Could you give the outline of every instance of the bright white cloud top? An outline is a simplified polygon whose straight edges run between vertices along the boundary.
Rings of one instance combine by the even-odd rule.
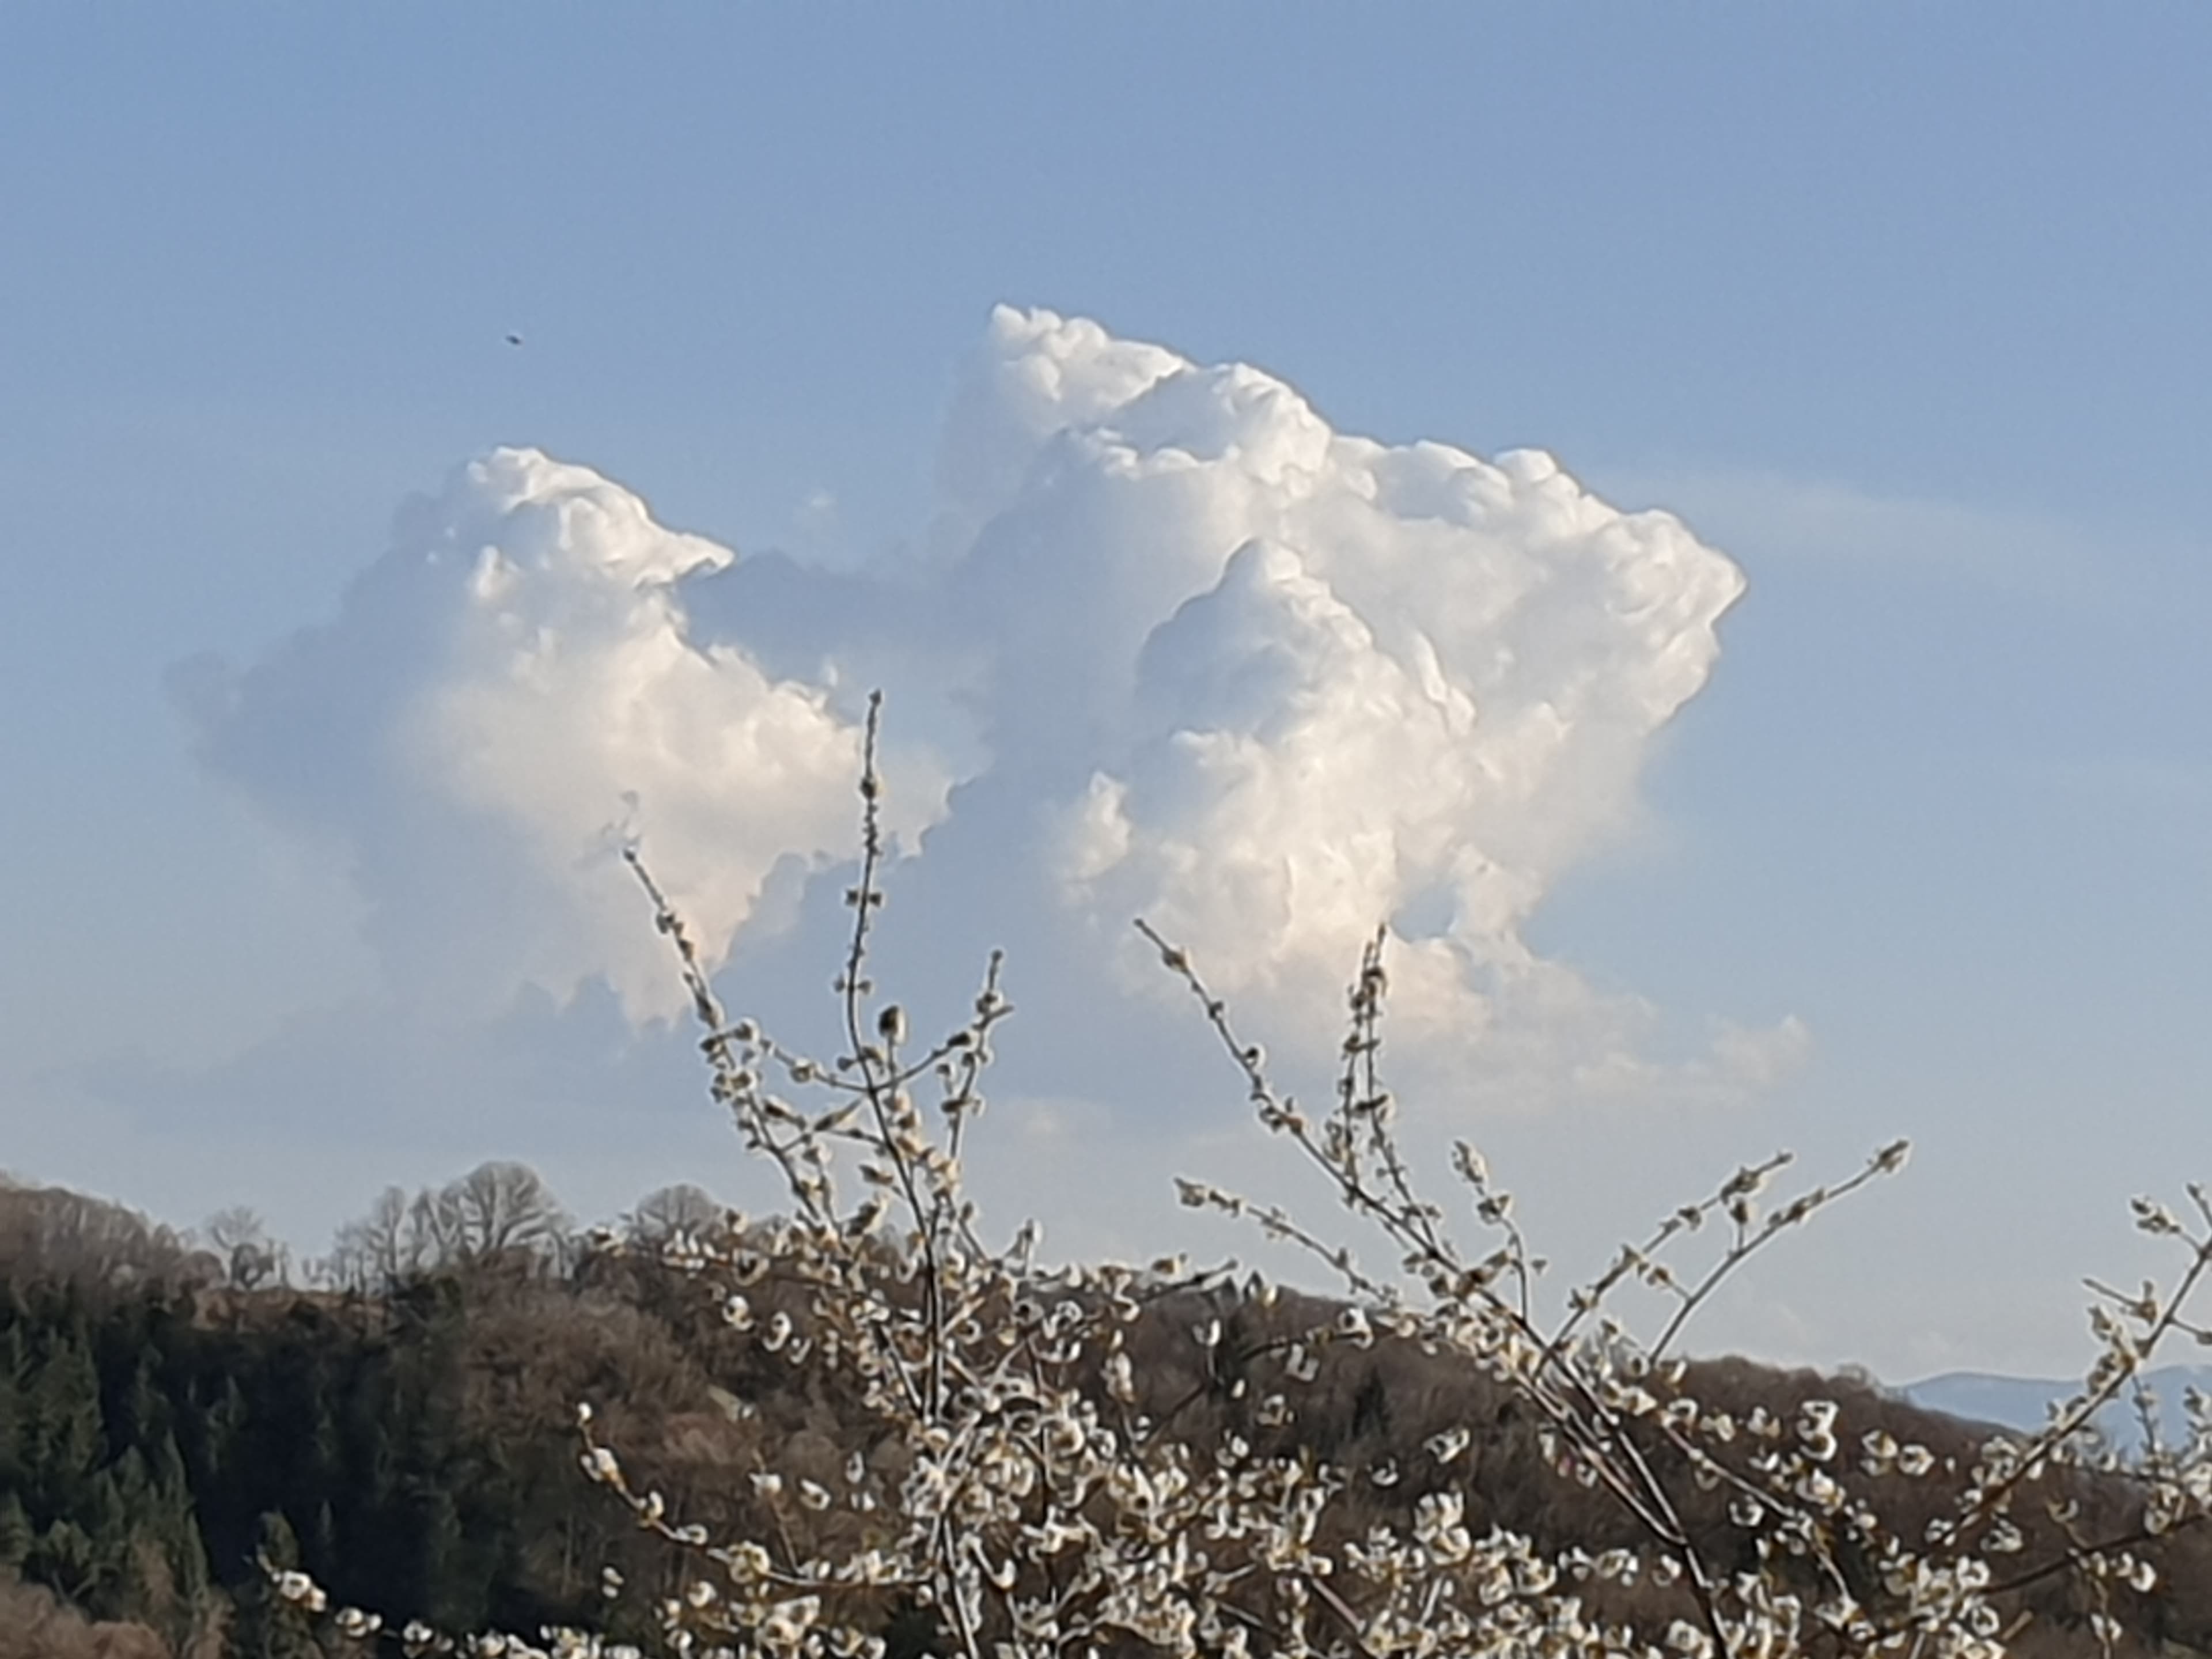
[[[190,688],[206,763],[283,818],[346,846],[389,975],[447,1007],[494,1009],[528,982],[564,996],[600,975],[639,1023],[677,1012],[676,984],[614,851],[635,836],[714,958],[794,913],[763,897],[849,852],[860,687],[890,684],[894,826],[908,850],[931,825],[971,850],[917,877],[963,887],[943,902],[988,915],[1070,961],[1110,964],[1115,994],[1173,988],[1133,958],[1128,918],[1141,914],[1186,945],[1255,1030],[1279,1045],[1333,1032],[1343,984],[1373,928],[1389,923],[1399,1038],[1437,1059],[1510,1071],[1524,1090],[1735,1086],[1767,1079],[1802,1040],[1797,1026],[1724,1034],[1705,1056],[1662,1067],[1638,1046],[1652,1012],[1634,999],[1601,996],[1524,942],[1523,925],[1565,868],[1634,821],[1638,773],[1652,737],[1707,681],[1741,573],[1667,513],[1616,511],[1533,450],[1486,459],[1438,443],[1391,446],[1337,433],[1285,382],[1245,365],[1206,367],[1049,313],[1000,309],[963,381],[943,442],[942,498],[927,556],[857,578],[782,568],[776,605],[721,546],[661,528],[636,496],[594,472],[525,450],[495,450],[404,513],[392,550],[354,585],[334,623],[303,632],[246,672],[200,672]]]
[[[656,869],[705,936],[723,946],[746,924],[778,860],[820,861],[846,852],[860,733],[815,687],[770,678],[739,648],[690,639],[679,584],[731,562],[727,549],[656,525],[637,496],[586,469],[505,448],[459,469],[440,496],[410,505],[389,552],[354,584],[334,624],[302,632],[243,677],[198,674],[188,700],[202,720],[206,759],[284,816],[346,843],[391,979],[440,1010],[491,1012],[528,982],[564,997],[592,975],[607,979],[634,1020],[674,1016],[684,1004],[665,943],[639,927],[639,895],[616,856],[627,837],[649,836]]]

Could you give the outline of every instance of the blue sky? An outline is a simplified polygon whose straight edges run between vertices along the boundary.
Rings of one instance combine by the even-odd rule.
[[[110,1193],[180,1223],[246,1201],[311,1249],[388,1180],[417,1185],[495,1154],[531,1160],[586,1214],[611,1213],[660,1179],[744,1184],[682,1051],[600,989],[514,991],[474,901],[495,847],[469,853],[315,719],[427,667],[429,633],[364,634],[276,747],[212,758],[176,665],[267,663],[299,629],[335,625],[349,582],[400,546],[394,514],[497,445],[532,446],[635,492],[659,523],[738,550],[738,570],[687,590],[690,628],[773,658],[747,557],[779,549],[801,567],[782,645],[947,556],[939,458],[1001,302],[1081,318],[1202,365],[1247,362],[1293,386],[1335,433],[1497,453],[1540,447],[1605,501],[1672,510],[1747,579],[1696,693],[1613,771],[1516,936],[1606,1008],[1640,1007],[1657,1100],[1554,1098],[1539,1079],[1431,1109],[1480,1138],[1564,1264],[1588,1260],[1741,1158],[1790,1145],[1826,1175],[1896,1133],[1918,1143],[1911,1172],[1763,1265],[1712,1313],[1708,1343],[1910,1376],[1960,1365],[2053,1370],[2082,1358],[2077,1276],[2140,1272],[2124,1200],[2212,1174],[2212,781],[2203,445],[2212,428],[2212,17],[2199,7],[1346,8],[1227,5],[1118,9],[386,7],[352,12],[15,5],[0,12],[0,804],[12,853],[0,877],[0,1165]],[[1006,1063],[1045,1131],[1006,1133],[999,1190],[1048,1205],[1069,1248],[1108,1247],[1144,1205],[1098,1177],[1164,1192],[1166,1171],[1271,1177],[1203,1043],[1136,993],[1086,1027],[1072,958],[1094,947],[1042,914],[993,918],[950,875],[908,914],[1005,932],[1044,959]],[[920,746],[959,747],[936,638],[890,626],[837,643],[851,675],[888,678]],[[1771,1079],[1677,1087],[1720,1030],[1802,1033]],[[779,955],[740,928],[726,986],[773,1005],[808,956],[803,923]],[[951,868],[1028,835],[1013,772]],[[432,963],[484,988],[427,1015],[395,985]],[[1099,1078],[1135,1042],[1143,1085],[1199,1103],[1146,1112]],[[970,969],[913,945],[902,966],[957,993]],[[294,786],[321,764],[337,780],[309,811]]]

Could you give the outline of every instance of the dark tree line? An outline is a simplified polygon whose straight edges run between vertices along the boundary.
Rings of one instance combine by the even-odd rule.
[[[572,1408],[586,1399],[635,1475],[667,1493],[671,1509],[728,1537],[771,1526],[747,1477],[768,1459],[829,1485],[853,1453],[895,1457],[853,1409],[726,1324],[705,1285],[662,1266],[652,1245],[723,1225],[723,1212],[696,1188],[654,1194],[625,1220],[628,1254],[586,1251],[548,1220],[542,1186],[501,1173],[461,1201],[387,1200],[354,1237],[381,1252],[360,1271],[292,1285],[96,1201],[43,1189],[0,1187],[0,1659],[309,1659],[319,1651],[294,1612],[269,1595],[258,1559],[306,1568],[339,1601],[453,1629],[570,1624],[644,1638],[653,1598],[677,1589],[676,1564],[577,1470]],[[1532,1429],[1493,1386],[1437,1358],[1386,1344],[1330,1362],[1304,1399],[1296,1426],[1268,1428],[1237,1382],[1235,1354],[1266,1351],[1333,1309],[1288,1293],[1279,1302],[1170,1308],[1133,1340],[1146,1410],[1203,1442],[1231,1429],[1257,1443],[1275,1436],[1348,1467],[1421,1466],[1419,1447],[1448,1428],[1472,1434],[1458,1469],[1474,1522],[1602,1547],[1621,1523],[1603,1501],[1547,1475]],[[1854,1382],[1729,1363],[1699,1368],[1704,1396],[1747,1413],[1758,1404],[1786,1414],[1812,1390],[1841,1400],[1849,1422],[1926,1440],[1941,1455],[1970,1457],[1974,1435]],[[2212,1540],[2190,1533],[2159,1551],[2167,1594],[2141,1637],[2212,1651]],[[2082,1525],[2122,1526],[2132,1501],[2125,1486],[2082,1477]],[[2074,1629],[2084,1613],[2057,1577],[2033,1592],[2050,1630]],[[1354,1505],[1352,1523],[1390,1518],[1419,1497],[1411,1478]],[[1195,1368],[1187,1330],[1202,1316],[1220,1317],[1225,1334],[1208,1368]],[[762,1315],[803,1298],[770,1279],[754,1297]],[[611,1605],[599,1594],[604,1567],[616,1566],[634,1594]],[[33,1623],[58,1635],[11,1648],[10,1632]]]
[[[299,1286],[249,1217],[226,1212],[216,1249],[82,1195],[16,1185],[0,1188],[0,1603],[9,1579],[44,1589],[89,1619],[144,1627],[168,1650],[204,1659],[310,1653],[293,1614],[266,1596],[258,1559],[306,1566],[347,1601],[454,1627],[600,1621],[599,1567],[634,1543],[575,1469],[565,1425],[577,1388],[593,1389],[636,1411],[666,1412],[680,1376],[696,1404],[707,1387],[680,1363],[672,1334],[589,1283],[573,1230],[536,1175],[518,1165],[488,1165],[457,1182],[379,1209],[339,1233],[339,1256]],[[642,1242],[712,1217],[697,1189],[671,1189],[641,1206],[628,1231]],[[344,1259],[348,1242],[380,1253]]]
[[[256,1293],[263,1306],[210,1306],[206,1297],[155,1286],[106,1294],[76,1283],[49,1280],[0,1285],[0,1563],[98,1619],[143,1623],[179,1649],[215,1626],[231,1626],[230,1650],[250,1656],[285,1650],[260,1590],[256,1554],[310,1565],[361,1601],[463,1623],[551,1611],[526,1605],[514,1571],[526,1516],[513,1478],[461,1410],[460,1301],[448,1283],[425,1282],[374,1312],[298,1294]]]

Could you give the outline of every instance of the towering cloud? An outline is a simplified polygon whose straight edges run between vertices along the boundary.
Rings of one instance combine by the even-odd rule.
[[[959,577],[968,614],[989,617],[999,647],[988,711],[995,753],[1053,802],[1048,857],[1070,914],[1119,941],[1136,913],[1191,946],[1218,988],[1284,1031],[1328,1030],[1363,940],[1389,921],[1401,1028],[1462,1049],[1470,1039],[1532,1068],[1650,1085],[1656,1079],[1632,1054],[1646,1009],[1593,996],[1571,973],[1531,955],[1520,928],[1562,870],[1628,820],[1647,739],[1704,684],[1718,650],[1714,623],[1743,589],[1740,571],[1664,513],[1622,514],[1585,491],[1540,452],[1512,452],[1492,462],[1438,443],[1393,447],[1334,433],[1290,386],[1247,366],[1203,368],[1048,313],[1000,311],[957,406],[945,472],[959,522],[974,526]],[[1764,1037],[1735,1032],[1694,1069],[1702,1081],[1766,1070],[1799,1038],[1792,1027]]]
[[[505,448],[457,470],[441,494],[403,511],[392,549],[354,583],[334,623],[304,630],[242,676],[203,662],[177,676],[208,763],[288,820],[345,847],[393,988],[440,1012],[490,1012],[526,981],[565,995],[594,975],[608,979],[634,1019],[674,1014],[682,1002],[665,943],[641,927],[641,896],[616,855],[634,837],[717,957],[753,914],[774,872],[843,854],[860,732],[817,687],[773,678],[740,648],[690,638],[680,584],[730,563],[726,549],[658,526],[635,495],[586,469]]]
[[[944,855],[912,872],[947,912],[1000,912],[1007,932],[1126,994],[1165,981],[1133,959],[1127,919],[1141,913],[1184,943],[1258,1031],[1295,1042],[1328,1030],[1364,939],[1389,922],[1401,1033],[1458,1066],[1470,1053],[1567,1086],[1757,1081],[1785,1059],[1797,1032],[1726,1033],[1710,1054],[1663,1075],[1639,1048],[1650,1012],[1534,955],[1521,930],[1562,871],[1629,822],[1648,739],[1705,683],[1741,573],[1666,514],[1617,512],[1533,450],[1485,459],[1439,443],[1394,447],[1335,433],[1291,386],[1248,366],[1201,367],[1079,320],[1000,308],[962,383],[944,436],[941,497],[927,551],[906,570],[833,577],[665,531],[620,486],[531,452],[495,451],[406,514],[392,551],[356,584],[338,616],[240,676],[205,666],[184,678],[208,763],[278,812],[348,845],[392,974],[480,1006],[530,981],[562,992],[604,974],[636,1019],[671,1011],[673,985],[611,851],[635,836],[716,955],[767,923],[763,898],[849,848],[856,686],[889,681],[904,845],[929,826]]]

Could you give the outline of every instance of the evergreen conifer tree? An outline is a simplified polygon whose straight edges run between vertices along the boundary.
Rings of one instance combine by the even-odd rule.
[[[33,1526],[17,1492],[13,1488],[0,1490],[0,1571],[21,1571],[32,1550],[34,1539]]]
[[[26,1464],[26,1482],[34,1509],[51,1516],[68,1513],[83,1501],[90,1477],[102,1459],[103,1423],[98,1375],[81,1320],[46,1333],[46,1351],[33,1363],[17,1442]]]
[[[257,1565],[253,1577],[242,1586],[237,1596],[238,1614],[229,1648],[234,1659],[319,1659],[319,1650],[306,1615],[283,1600]],[[258,1557],[276,1570],[296,1569],[301,1565],[295,1530],[283,1512],[270,1510],[261,1516],[258,1529]]]

